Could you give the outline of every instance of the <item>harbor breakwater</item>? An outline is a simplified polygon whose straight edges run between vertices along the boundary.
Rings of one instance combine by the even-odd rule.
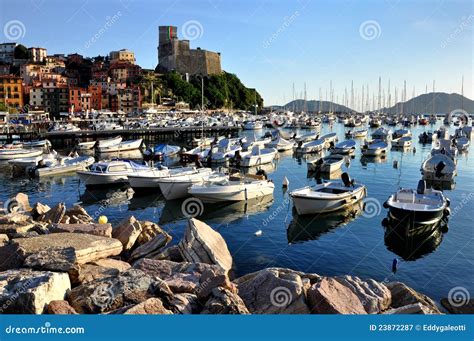
[[[148,221],[140,221],[131,215],[114,227],[101,216],[99,223],[80,206],[66,207],[64,203],[49,207],[39,202],[31,206],[27,195],[20,193],[5,204],[5,211],[0,216],[0,312],[9,314],[279,314],[442,314],[440,307],[430,298],[399,282],[377,281],[348,275],[332,277],[282,268],[268,268],[233,278],[233,259],[222,236],[205,223],[195,219],[189,219],[182,240],[170,246],[172,237],[155,223]],[[462,308],[453,306],[451,300],[445,299],[441,302],[450,313],[466,313]]]

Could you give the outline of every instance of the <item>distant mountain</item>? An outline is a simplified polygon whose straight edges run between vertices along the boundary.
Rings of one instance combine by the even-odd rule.
[[[457,93],[450,94],[441,92],[435,92],[417,96],[405,102],[400,102],[391,107],[382,109],[383,112],[392,113],[406,113],[419,113],[423,114],[438,113],[448,113],[457,109],[463,109],[470,114],[474,114],[474,101]],[[308,100],[306,103],[306,110],[309,112],[316,112],[320,111],[325,112],[331,111],[338,112],[355,112],[352,109],[338,104],[326,101],[321,101],[320,107],[320,101],[314,100]],[[299,99],[290,102],[283,106],[272,106],[273,109],[279,109],[295,111],[297,112],[305,110],[305,100]]]
[[[417,96],[405,102],[400,102],[389,108],[384,108],[383,111],[389,113],[413,113],[420,113],[424,114],[433,113],[448,113],[457,109],[463,109],[470,114],[474,113],[474,101],[455,93],[450,94],[441,92],[435,92]]]
[[[311,100],[306,101],[306,106],[304,100],[300,99],[289,102],[283,106],[271,106],[275,109],[277,108],[299,112],[301,111],[316,112],[320,111],[325,112],[331,111],[336,112],[352,112],[353,110],[342,105],[327,101],[323,101]]]

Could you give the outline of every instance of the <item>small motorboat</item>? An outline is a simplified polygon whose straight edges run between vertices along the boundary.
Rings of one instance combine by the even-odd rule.
[[[107,162],[107,161],[95,163],[86,170],[76,171],[80,179],[86,186],[96,186],[118,184],[128,184],[128,176],[136,172],[148,169],[148,166],[139,164],[129,160],[113,160]]]
[[[234,156],[237,151],[241,151],[242,149],[241,141],[238,139],[227,139],[227,138],[220,141],[217,147],[212,148],[209,154],[213,163],[222,163],[227,161]]]
[[[339,154],[346,155],[355,152],[356,146],[356,142],[353,140],[348,140],[337,143],[331,150],[331,154]]]
[[[326,156],[322,158],[310,161],[307,163],[308,171],[312,172],[317,171],[324,173],[331,173],[340,170],[345,160],[344,156],[337,154],[331,154],[333,155]]]
[[[392,147],[399,148],[407,148],[411,147],[412,143],[412,137],[410,136],[404,136],[392,140]]]
[[[267,144],[271,142],[271,138],[270,137],[259,139],[257,138],[255,134],[254,134],[251,136],[246,138],[244,142],[242,144],[242,149],[246,151],[249,150],[251,150],[253,147],[259,145],[257,146],[263,147]]]
[[[325,135],[320,138],[325,140],[325,147],[328,148],[334,144],[338,141],[338,138],[336,133],[329,133]]]
[[[368,130],[366,129],[359,129],[352,132],[352,137],[355,138],[362,138],[367,136],[368,132]]]
[[[452,182],[455,176],[457,175],[456,164],[451,158],[441,153],[436,154],[431,156],[426,160],[424,161],[420,170],[423,176],[421,179],[436,182]]]
[[[380,127],[371,134],[372,139],[377,140],[387,141],[391,139],[392,131],[383,127]]]
[[[102,148],[105,147],[114,146],[120,144],[122,141],[122,137],[118,136],[116,137],[108,139],[100,140],[99,139],[96,143],[96,147],[98,148]],[[88,143],[90,142],[85,142]]]
[[[393,140],[398,139],[403,137],[407,137],[411,136],[411,131],[407,129],[398,129],[393,132],[392,137]]]
[[[181,147],[180,146],[165,144],[160,144],[152,148],[147,149],[144,153],[145,158],[160,161],[177,156],[181,149]]]
[[[158,168],[150,168],[138,171],[128,175],[128,180],[131,187],[136,190],[155,189],[159,188],[159,180],[163,178],[167,178],[175,176],[180,176],[194,174],[198,174],[199,170],[194,167],[181,167],[173,168],[169,169],[165,167]]]
[[[34,172],[35,176],[40,177],[50,176],[64,174],[77,171],[86,169],[88,166],[92,165],[95,161],[94,157],[88,156],[75,156],[77,157],[72,157],[58,158],[57,162],[48,166],[46,164],[45,166],[39,165],[34,168]]]
[[[422,232],[427,228],[431,228],[437,224],[442,219],[450,215],[449,207],[449,200],[443,195],[442,191],[427,188],[425,180],[420,180],[417,189],[401,189],[390,196],[383,206],[389,210],[389,219],[397,224],[406,227],[406,235],[414,234],[418,232]]]
[[[280,152],[290,150],[293,148],[294,144],[294,142],[293,141],[289,141],[280,136],[277,137],[277,138],[273,140],[269,143],[265,145],[268,148],[273,148],[279,151]]]
[[[188,189],[194,184],[200,183],[204,181],[209,181],[224,178],[221,174],[213,171],[209,168],[198,168],[196,172],[190,173],[192,174],[187,173],[170,177],[164,177],[156,180],[159,186],[162,193],[166,200],[172,200],[177,199],[184,198],[189,196]]]
[[[362,146],[361,151],[362,155],[367,156],[377,156],[386,155],[388,148],[388,144],[384,141],[379,140],[375,140],[371,142],[367,142]]]
[[[308,133],[306,134],[300,135],[296,135],[294,138],[295,142],[300,143],[298,142],[303,142],[303,143],[315,140],[319,137],[319,134],[317,133]]]
[[[39,156],[43,153],[43,149],[28,149],[18,148],[20,149],[12,148],[6,148],[4,149],[0,149],[0,161],[4,160],[8,160],[24,158],[30,158],[34,157]]]
[[[338,211],[354,205],[366,196],[366,188],[363,184],[358,184],[351,180],[347,173],[343,173],[340,181],[331,181],[320,184],[313,187],[308,186],[294,191],[290,193],[292,199],[297,212],[300,215],[326,213]]]
[[[123,141],[119,143],[119,144],[107,146],[98,146],[97,149],[99,153],[103,153],[118,152],[128,151],[140,149],[141,145],[142,145],[143,141],[142,139],[138,139],[136,140]]]
[[[450,139],[438,139],[436,145],[431,151],[431,155],[434,155],[439,153],[442,154],[446,155],[452,159],[454,160],[458,154],[458,148],[454,145],[452,140]]]
[[[265,177],[261,175],[253,175],[247,174],[243,176],[232,175],[216,181],[206,181],[200,184],[194,184],[189,188],[188,193],[206,203],[210,203],[238,201],[244,201],[262,197],[272,195],[274,190],[274,185],[272,181],[265,179]]]
[[[322,152],[326,145],[326,140],[321,138],[316,140],[311,141],[304,143],[300,143],[296,149],[296,152],[304,154],[315,153],[317,153]]]
[[[278,151],[274,148],[261,148],[257,145],[252,148],[252,151],[243,156],[240,162],[240,166],[244,167],[248,167],[259,166],[263,164],[272,163],[275,158],[278,155]]]
[[[427,132],[425,131],[419,135],[419,142],[423,144],[431,143],[437,139],[437,135],[432,132]]]

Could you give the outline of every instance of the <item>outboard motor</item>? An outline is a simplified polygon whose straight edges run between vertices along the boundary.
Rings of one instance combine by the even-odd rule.
[[[268,176],[266,172],[264,171],[266,170],[260,169],[256,172],[256,175],[263,176],[267,181],[268,177]]]
[[[342,173],[341,178],[345,186],[348,187],[352,186],[354,184],[353,180],[352,180],[347,172],[343,172],[345,173]]]
[[[328,149],[333,149],[335,146],[334,141],[331,141],[330,144],[330,148]]]
[[[417,188],[417,193],[420,194],[424,194],[426,190],[426,181],[424,180],[419,180]]]
[[[443,169],[446,167],[446,163],[444,161],[440,161],[434,168],[435,172],[435,176],[439,178],[442,177],[443,174],[442,173]]]

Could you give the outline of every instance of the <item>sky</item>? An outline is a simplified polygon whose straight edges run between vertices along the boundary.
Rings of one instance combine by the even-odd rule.
[[[379,78],[388,99],[388,81],[391,85],[391,97],[393,102],[396,87],[399,101],[405,80],[407,99],[433,89],[433,79],[436,91],[460,93],[463,75],[465,96],[474,99],[473,78],[473,32],[474,18],[473,1],[469,0],[332,0],[241,0],[94,0],[1,0],[0,5],[0,42],[16,41],[27,46],[40,46],[48,49],[48,54],[77,52],[85,56],[105,55],[111,51],[126,48],[135,52],[137,63],[144,68],[154,68],[157,64],[158,25],[178,25],[178,38],[189,38],[192,48],[199,47],[221,53],[222,66],[225,71],[237,74],[247,87],[256,88],[264,98],[266,105],[285,104],[295,98],[303,98],[305,83],[307,99],[324,99],[330,99],[330,83],[334,91],[333,99],[341,103],[346,88],[350,95],[352,81],[356,98],[360,98],[363,86],[372,95],[377,95]]]

